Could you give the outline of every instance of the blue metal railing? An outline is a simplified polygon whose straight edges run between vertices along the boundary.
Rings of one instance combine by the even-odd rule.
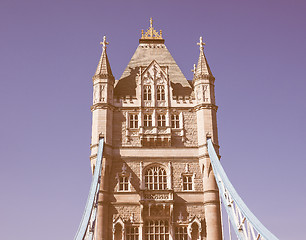
[[[98,151],[97,158],[91,185],[86,205],[80,225],[76,234],[74,240],[84,240],[86,236],[89,239],[93,239],[94,231],[94,227],[96,216],[98,195],[100,186],[100,182],[102,166],[103,147],[104,145],[104,138],[100,138]]]
[[[207,140],[208,147],[208,151],[216,180],[221,198],[230,220],[238,238],[241,240],[252,239],[278,240],[278,238],[271,233],[255,216],[249,209],[237,193],[233,186],[229,180],[222,166],[216,153],[211,139]],[[254,239],[252,235],[254,236],[254,232],[253,227],[257,233]],[[243,225],[247,222],[247,226]]]

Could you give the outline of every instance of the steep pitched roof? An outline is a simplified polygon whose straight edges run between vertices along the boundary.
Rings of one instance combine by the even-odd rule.
[[[192,89],[189,83],[183,74],[168,50],[165,44],[152,40],[148,40],[148,43],[141,41],[134,54],[120,78],[116,83],[115,90],[115,95],[120,96],[132,95],[132,96],[136,95],[136,83],[135,79],[138,72],[140,66],[147,66],[154,60],[161,66],[168,66],[169,79],[171,83],[173,90],[173,95],[188,95],[191,93]]]
[[[200,51],[200,55],[198,61],[197,67],[196,69],[195,74],[199,76],[200,75],[204,74],[205,75],[212,75],[212,73],[208,64],[205,56],[204,51]]]
[[[106,45],[109,43],[105,41],[107,40],[106,39],[104,35],[103,42],[99,43],[103,45],[102,49],[102,53],[96,70],[94,77],[109,77],[113,78],[112,70],[111,69],[107,55],[106,50]]]
[[[200,53],[197,66],[194,73],[194,80],[201,78],[214,78],[209,66],[206,58],[204,52],[204,47],[205,43],[203,43],[202,38],[201,36],[200,39],[200,43],[197,44],[200,45]]]

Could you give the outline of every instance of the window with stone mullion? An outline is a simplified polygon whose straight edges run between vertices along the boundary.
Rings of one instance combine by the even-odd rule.
[[[183,175],[183,190],[187,191],[192,190],[193,190],[193,186],[192,175]]]
[[[175,228],[175,240],[186,240],[188,239],[187,226],[179,226]]]
[[[165,127],[166,125],[166,116],[162,114],[158,115],[158,117],[157,122],[159,127]]]
[[[134,129],[138,128],[138,115],[136,114],[131,114],[130,117],[130,128]]]
[[[165,100],[165,90],[163,85],[158,85],[157,88],[157,100]]]
[[[145,114],[144,117],[144,126],[147,127],[152,127],[152,115],[150,114]]]
[[[129,177],[127,176],[119,176],[119,191],[129,191]]]
[[[167,220],[154,220],[149,221],[145,221],[145,240],[169,240],[169,224]]]
[[[179,115],[174,114],[172,115],[171,116],[171,127],[174,128],[179,128]]]
[[[138,240],[139,238],[139,231],[137,226],[128,226],[126,229],[126,240]]]
[[[152,99],[151,86],[149,85],[144,85],[144,96],[143,94],[144,100],[151,100]]]
[[[148,169],[145,174],[145,185],[146,189],[151,190],[163,190],[167,189],[167,175],[165,169],[164,169],[160,167],[153,167],[149,169]]]

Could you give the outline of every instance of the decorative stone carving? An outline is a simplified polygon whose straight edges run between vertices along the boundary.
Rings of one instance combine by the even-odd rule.
[[[144,197],[145,199],[150,200],[168,200],[169,198],[169,194],[167,193],[155,193],[153,194],[145,194]]]
[[[146,84],[151,83],[151,81],[152,81],[159,84],[165,84],[166,82],[166,74],[156,61],[154,61],[144,70],[143,75],[143,82]]]

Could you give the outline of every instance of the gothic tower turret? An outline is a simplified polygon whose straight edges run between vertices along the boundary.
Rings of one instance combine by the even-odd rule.
[[[109,170],[111,166],[112,150],[113,116],[113,96],[115,79],[112,73],[106,51],[107,44],[105,35],[101,43],[102,47],[102,54],[95,73],[93,77],[93,104],[91,108],[92,112],[92,128],[91,151],[91,160],[92,172],[94,169],[97,157],[98,145],[99,139],[101,135],[104,137],[105,145],[103,157],[102,167],[101,182],[99,196],[99,202],[97,220],[97,224],[100,226],[96,230],[97,239],[103,239],[102,234],[107,234],[108,214],[108,209],[106,205],[108,198],[107,200]]]
[[[215,79],[207,62],[204,52],[204,47],[205,43],[203,41],[201,36],[198,44],[200,47],[200,53],[198,63],[194,70],[194,76],[193,81],[196,100],[195,108],[197,116],[199,155],[199,161],[203,177],[204,201],[206,225],[207,225],[207,239],[222,239],[222,234],[220,226],[221,226],[220,206],[218,190],[212,168],[210,165],[210,160],[207,149],[207,139],[211,137],[216,149],[219,149],[218,143],[217,122],[216,114],[217,112],[217,106],[215,105],[214,84]]]

